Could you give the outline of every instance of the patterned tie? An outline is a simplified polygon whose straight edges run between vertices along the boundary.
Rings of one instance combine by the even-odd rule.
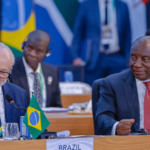
[[[34,90],[34,96],[36,97],[37,101],[38,102],[40,107],[42,107],[42,97],[41,88],[40,81],[40,77],[38,73],[32,73],[34,76],[34,86],[33,84]]]
[[[146,87],[145,97],[144,102],[144,129],[146,129],[149,133],[150,131],[150,81],[148,82],[144,82],[144,83]]]

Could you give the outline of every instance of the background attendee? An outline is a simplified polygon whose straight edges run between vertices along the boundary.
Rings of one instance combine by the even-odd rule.
[[[97,118],[97,126],[99,130],[99,134],[116,135],[114,134],[120,135],[127,134],[131,132],[135,132],[140,129],[146,129],[150,133],[150,106],[149,97],[150,77],[150,36],[145,36],[136,40],[133,44],[131,48],[130,59],[130,71],[129,69],[123,72],[117,74],[111,75],[107,77],[100,82],[100,98],[97,107],[96,120]]]
[[[138,38],[145,35],[146,29],[147,29],[146,20],[146,4],[141,0],[122,0],[128,4],[129,12],[130,16],[131,28],[132,37],[132,41],[134,41]]]
[[[147,20],[147,29],[150,30],[150,0],[148,0],[147,7],[146,8]]]
[[[48,47],[50,42],[50,40],[49,36],[45,31],[39,30],[35,30],[28,35],[27,40],[26,42],[25,40],[22,46],[24,54],[25,55],[21,58],[16,59],[16,61],[11,74],[10,79],[11,82],[25,89],[28,95],[28,105],[32,95],[33,91],[36,97],[38,102],[41,107],[60,107],[61,105],[60,94],[59,85],[59,81],[58,72],[57,68],[49,64],[43,63],[42,61],[49,51]]]
[[[130,25],[129,14],[127,6],[124,2],[117,0],[87,0],[80,4],[78,11],[74,27],[74,35],[71,49],[73,60],[74,65],[85,65],[85,82],[92,84],[93,81],[98,78],[104,77],[110,74],[121,71],[127,67],[127,59],[129,55],[129,51],[131,42],[131,34]],[[85,63],[81,57],[81,54],[87,53],[87,57]],[[86,51],[82,52],[82,47],[86,47]]]
[[[150,36],[150,29],[148,29],[145,34],[146,35]]]
[[[19,87],[11,83],[7,82],[7,79],[10,74],[12,67],[14,63],[14,57],[10,49],[5,44],[1,43],[0,44],[0,127],[2,124],[2,129],[3,135],[5,132],[5,123],[12,123],[14,122],[19,123],[20,117],[25,115],[25,110],[21,110],[17,109],[11,104],[6,100],[6,95],[8,95],[13,98],[14,102],[18,107],[23,108],[27,108],[27,99],[25,91]]]

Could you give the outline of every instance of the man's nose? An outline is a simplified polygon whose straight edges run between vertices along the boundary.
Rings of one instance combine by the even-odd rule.
[[[32,49],[34,50],[30,51],[30,55],[34,57],[36,56],[36,50]]]
[[[141,59],[137,59],[135,62],[134,66],[137,67],[142,67],[142,63]]]

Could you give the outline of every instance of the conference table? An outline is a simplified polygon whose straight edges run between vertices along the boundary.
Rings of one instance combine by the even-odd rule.
[[[92,99],[90,98],[92,97],[91,94],[81,95],[76,95],[78,94],[74,95],[61,95],[61,99],[62,107],[65,108],[66,108],[74,103],[80,103],[87,102]]]
[[[93,137],[93,149],[96,150],[146,150],[150,149],[150,136],[148,135],[141,135],[137,136],[107,136],[97,137]],[[41,150],[46,150],[46,144],[47,140],[26,140],[22,141],[0,141],[0,148],[4,150]],[[78,140],[82,140],[81,138]],[[74,138],[75,140],[77,139],[75,138]],[[54,139],[49,139],[52,140]]]
[[[67,113],[69,112],[58,112],[56,113],[45,113],[46,117],[47,117],[51,124],[50,125],[47,129],[49,130],[47,131],[54,131],[58,132],[66,130],[68,130],[70,131],[70,135],[94,135],[94,131],[93,120],[92,114],[88,115],[71,115]]]

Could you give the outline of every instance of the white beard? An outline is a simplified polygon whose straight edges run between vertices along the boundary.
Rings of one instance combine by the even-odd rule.
[[[3,82],[0,81],[0,86],[3,86],[6,82],[8,80],[6,80]]]

